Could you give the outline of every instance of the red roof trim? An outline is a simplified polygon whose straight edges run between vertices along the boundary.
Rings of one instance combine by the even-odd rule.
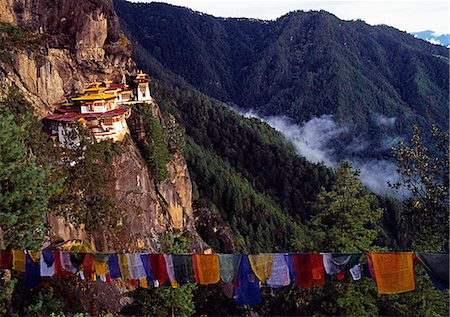
[[[72,122],[76,121],[81,118],[97,118],[101,117],[108,118],[114,117],[121,116],[126,113],[129,109],[117,109],[102,113],[89,113],[83,114],[79,112],[74,112],[56,113],[46,117],[45,119],[53,121],[66,122]]]

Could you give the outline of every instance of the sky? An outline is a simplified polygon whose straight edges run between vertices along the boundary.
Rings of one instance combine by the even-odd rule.
[[[407,32],[413,32],[427,30],[431,30],[439,34],[449,34],[450,9],[449,0],[412,1],[408,0],[394,0],[390,1],[378,0],[362,0],[356,1],[334,0],[323,1],[281,0],[226,0],[162,0],[156,2],[164,2],[180,6],[188,7],[194,10],[220,17],[242,17],[269,20],[275,19],[291,11],[298,10],[326,10],[345,20],[360,19],[372,25],[381,24],[386,24]],[[152,2],[143,0],[131,0],[135,2]]]

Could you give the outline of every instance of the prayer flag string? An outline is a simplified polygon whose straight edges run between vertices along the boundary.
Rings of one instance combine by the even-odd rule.
[[[161,254],[139,253],[86,253],[62,251],[0,250],[0,270],[8,269],[24,275],[25,285],[30,288],[38,285],[46,278],[57,276],[77,276],[81,279],[111,283],[118,279],[128,281],[132,284],[147,288],[150,284],[155,287],[166,286],[175,288],[188,283],[196,283],[200,285],[208,285],[222,283],[232,285],[235,303],[239,305],[249,305],[261,303],[260,286],[275,288],[287,286],[294,282],[301,288],[310,288],[315,285],[326,286],[327,281],[342,282],[356,282],[363,277],[371,278],[377,286],[379,294],[398,294],[415,290],[414,270],[413,264],[422,265],[437,289],[443,291],[449,288],[449,253],[378,252],[362,254],[318,253],[210,254]]]

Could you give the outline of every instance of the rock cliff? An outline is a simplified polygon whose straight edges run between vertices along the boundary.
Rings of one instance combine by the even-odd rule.
[[[14,39],[2,41],[6,46],[0,48],[0,52],[6,52],[8,58],[0,59],[0,88],[14,83],[34,105],[38,116],[43,117],[52,112],[66,97],[82,90],[89,81],[107,79],[120,83],[130,71],[134,70],[130,43],[122,33],[111,0],[74,1],[56,0],[0,0],[0,22],[3,29],[13,28]],[[137,251],[157,251],[160,244],[160,236],[170,230],[175,230],[179,233],[190,233],[192,249],[201,250],[207,247],[200,239],[193,224],[192,195],[192,186],[186,162],[180,153],[173,154],[168,165],[168,178],[156,186],[150,171],[138,148],[130,137],[125,140],[125,151],[114,158],[113,173],[116,180],[111,188],[122,217],[115,228],[100,228],[94,235],[88,235],[82,228],[76,228],[62,219],[50,214],[47,220],[54,237],[65,241],[77,239],[87,241],[94,250]],[[159,108],[155,103],[153,107],[162,119]]]
[[[116,81],[121,81],[128,70],[132,69],[134,65],[131,59],[131,44],[122,33],[111,1],[103,0],[81,1],[45,0],[0,0],[0,23],[7,23],[18,27],[27,34],[21,43],[16,41],[14,46],[8,48],[9,62],[0,61],[0,81],[4,84],[15,83],[34,104],[38,115],[43,116],[55,108],[56,103],[60,102],[68,95],[81,91],[87,82],[97,79],[107,78]],[[30,40],[33,44],[30,49]]]

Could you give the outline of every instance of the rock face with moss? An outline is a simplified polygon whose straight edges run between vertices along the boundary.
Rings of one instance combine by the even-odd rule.
[[[66,96],[82,90],[88,82],[98,79],[110,79],[116,81],[121,81],[127,71],[133,67],[133,62],[130,57],[131,53],[131,45],[122,33],[111,1],[99,0],[84,2],[56,0],[18,1],[0,0],[0,22],[5,27],[14,27],[14,32],[2,32],[3,44],[8,47],[0,48],[7,52],[0,62],[0,82],[4,84],[14,83],[34,104],[38,115],[43,116],[55,108],[56,103],[62,101]]]

